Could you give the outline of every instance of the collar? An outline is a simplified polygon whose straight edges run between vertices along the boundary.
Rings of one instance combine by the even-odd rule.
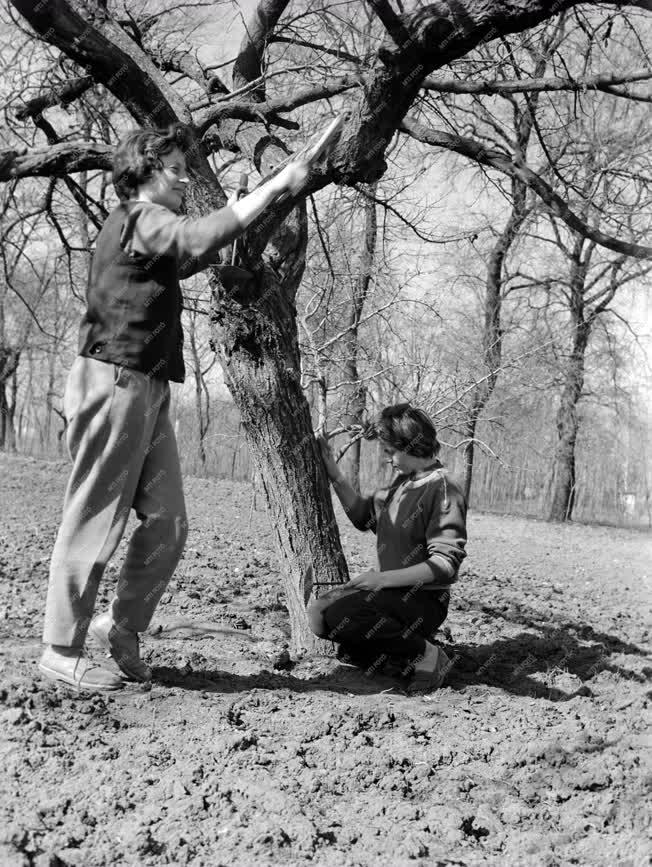
[[[426,468],[430,470],[427,475],[419,479],[415,479],[410,475],[404,477],[404,481],[401,484],[405,490],[417,489],[427,484],[443,471],[443,466],[438,459],[431,468]]]

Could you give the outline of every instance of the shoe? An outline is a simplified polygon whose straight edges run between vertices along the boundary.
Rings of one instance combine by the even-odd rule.
[[[107,611],[93,619],[89,627],[89,632],[112,657],[122,672],[128,679],[140,682],[145,682],[152,679],[152,670],[140,659],[139,638],[137,633],[122,627],[114,623],[111,612]]]
[[[357,668],[360,667],[353,658],[351,654],[347,651],[343,649],[341,645],[337,647],[336,658],[340,665],[347,667]]]
[[[377,655],[367,652],[365,653],[363,649],[350,647],[340,644],[336,653],[336,657],[340,665],[347,667],[356,668],[363,671],[369,676],[381,671],[387,658],[386,654]]]
[[[449,670],[452,666],[452,662],[442,649],[426,640],[426,650],[422,657],[414,662],[412,668],[412,675],[407,689],[410,694],[418,692],[428,691],[439,688],[443,683]]]
[[[40,671],[48,678],[52,680],[65,682],[77,688],[91,691],[114,690],[122,687],[123,683],[120,677],[100,664],[92,661],[85,656],[83,649],[66,648],[65,651],[60,651],[51,646],[46,646],[38,666]]]

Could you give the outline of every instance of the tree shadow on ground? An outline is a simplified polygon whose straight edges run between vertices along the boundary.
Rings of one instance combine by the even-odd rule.
[[[470,599],[470,608],[475,608],[496,619],[500,618],[509,622],[514,623],[541,630],[548,630],[551,635],[563,642],[565,637],[575,635],[581,640],[590,641],[603,645],[607,652],[645,656],[649,655],[646,650],[617,636],[597,631],[589,624],[568,619],[554,620],[542,617],[540,613],[532,610],[521,604],[514,602],[502,609]],[[553,629],[552,622],[556,624]]]
[[[457,643],[447,647],[447,652],[456,658],[447,682],[455,688],[479,683],[500,688],[513,694],[542,698],[554,701],[565,701],[580,695],[592,696],[591,679],[601,672],[607,671],[625,680],[645,684],[648,680],[649,669],[640,673],[608,660],[612,654],[625,654],[644,658],[647,654],[644,649],[615,635],[597,631],[589,624],[568,619],[547,621],[537,612],[529,611],[523,606],[512,605],[505,611],[486,604],[472,605],[494,620],[505,620],[511,624],[522,625],[531,630],[486,644]],[[560,688],[558,681],[563,683],[566,688]]]
[[[484,604],[470,605],[477,607],[492,620],[502,620],[531,629],[487,644],[440,642],[453,664],[444,684],[456,690],[473,685],[487,685],[517,695],[540,698],[556,702],[569,700],[579,695],[592,696],[590,682],[597,673],[607,671],[625,680],[646,683],[648,670],[638,673],[608,660],[613,653],[646,656],[645,650],[614,635],[596,631],[588,624],[570,620],[546,622],[538,612],[529,611],[523,606],[510,606],[506,611]],[[206,668],[191,670],[169,666],[160,666],[153,669],[155,682],[190,690],[235,693],[252,689],[287,690],[299,692],[322,691],[360,695],[385,693],[406,694],[406,681],[398,676],[398,668],[369,676],[363,670],[338,666],[324,673],[301,675],[300,670],[295,673],[264,670],[244,676],[217,669]]]
[[[295,692],[333,692],[342,694],[371,695],[390,691],[398,694],[402,692],[402,686],[395,678],[377,674],[371,678],[361,670],[338,667],[328,673],[305,678],[287,673],[278,673],[267,670],[245,675],[235,674],[217,669],[204,669],[187,672],[182,668],[167,666],[153,667],[153,682],[188,690],[227,693],[245,692],[253,689],[276,690],[289,690]]]

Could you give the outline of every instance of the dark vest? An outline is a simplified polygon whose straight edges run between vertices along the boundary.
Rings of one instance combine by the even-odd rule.
[[[120,240],[124,222],[133,203],[126,202],[121,204],[110,214],[98,235],[87,293],[87,309],[80,326],[79,354],[85,356],[135,369],[155,378],[183,382],[185,377],[181,320],[182,300],[176,260],[170,256],[148,257],[137,253],[129,255],[120,247]]]

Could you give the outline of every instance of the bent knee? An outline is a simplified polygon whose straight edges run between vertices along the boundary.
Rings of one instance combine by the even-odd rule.
[[[350,623],[352,622],[353,607],[350,597],[343,599],[334,601],[322,611],[322,616],[326,628],[327,636],[330,640],[340,640],[342,636],[346,633]]]

